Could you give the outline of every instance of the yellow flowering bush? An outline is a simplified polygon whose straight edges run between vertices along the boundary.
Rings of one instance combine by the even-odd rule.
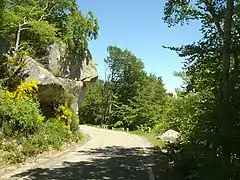
[[[32,98],[36,91],[38,90],[37,83],[34,79],[32,79],[27,82],[23,82],[17,87],[15,91],[11,92],[6,89],[2,88],[1,87],[0,99],[1,103],[0,104],[0,122],[4,123],[5,129],[4,127],[6,136],[11,136],[15,134],[16,133],[20,133],[25,135],[26,136],[33,133],[38,130],[44,118],[45,117],[40,114],[40,107],[39,102],[36,101]]]
[[[72,111],[68,108],[62,105],[60,105],[57,110],[57,119],[60,120],[64,121],[67,126],[69,123],[70,123],[73,116],[73,115]]]
[[[27,82],[23,82],[18,86],[16,90],[12,92],[8,91],[5,91],[5,94],[6,98],[21,100],[22,100],[28,97],[33,95],[38,90],[37,81],[33,79],[32,79]]]
[[[75,114],[67,107],[62,105],[58,107],[56,117],[51,119],[45,119],[46,117],[42,116],[40,112],[40,103],[34,98],[32,98],[37,90],[37,83],[33,79],[27,82],[23,82],[12,92],[0,85],[0,126],[2,127],[3,141],[0,141],[0,151],[4,152],[0,157],[0,158],[9,163],[15,163],[24,162],[27,157],[34,156],[50,148],[59,149],[64,143],[80,140],[82,137],[78,130],[78,120]],[[71,122],[70,127],[66,126]]]

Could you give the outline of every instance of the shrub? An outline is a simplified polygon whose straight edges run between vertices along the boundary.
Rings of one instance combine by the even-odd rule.
[[[23,162],[27,157],[34,156],[47,150],[51,148],[58,149],[67,142],[80,140],[82,137],[78,130],[79,121],[77,116],[68,108],[64,106],[59,106],[57,113],[57,117],[53,119],[46,120],[40,113],[40,108],[39,102],[35,100],[35,93],[37,89],[36,81],[32,80],[28,82],[24,82],[19,85],[15,90],[11,92],[4,88],[0,86],[0,126],[3,130],[0,136],[0,149],[2,153],[1,155],[7,162],[12,163],[16,163]],[[73,131],[70,131],[68,126],[71,121],[70,128]]]
[[[70,125],[70,130],[73,132],[78,132],[79,130],[79,117],[75,114],[73,113],[72,119]]]
[[[39,133],[37,133],[29,137],[23,144],[23,151],[26,156],[33,156],[46,150],[50,148],[58,149],[66,142],[70,139],[70,133],[67,127],[68,126],[65,126],[63,122],[59,122],[59,121],[55,119],[51,119],[44,123],[43,123],[40,129]]]
[[[36,80],[32,79],[27,82],[23,82],[18,86],[17,86],[16,90],[12,92],[5,90],[5,97],[8,98],[13,99],[20,100],[28,98],[32,98],[35,93],[38,89],[37,83]]]
[[[65,106],[69,108],[71,108],[71,106],[74,102],[75,98],[74,95],[67,91],[64,91],[64,93],[63,98],[65,102]]]
[[[167,148],[168,154],[172,162],[174,162],[174,170],[183,175],[184,178],[178,177],[181,179],[221,179],[221,174],[219,169],[223,167],[219,167],[220,163],[220,157],[221,155],[219,147],[217,146],[215,133],[218,128],[212,123],[214,118],[214,99],[211,93],[205,92],[200,92],[202,93],[188,94],[182,97],[172,98],[168,99],[164,112],[161,120],[155,128],[156,130],[160,131],[169,129],[173,129],[181,132],[182,136],[181,140],[176,144],[169,144],[164,148]]]
[[[26,157],[23,153],[23,151],[22,153],[18,147],[16,149],[12,149],[12,151],[7,152],[5,155],[5,159],[6,159],[8,163],[13,164],[24,162],[26,159]]]
[[[41,123],[44,118],[40,113],[39,107],[39,103],[34,100],[34,95],[38,88],[36,81],[33,79],[27,82],[22,82],[15,90],[11,92],[1,86],[0,91],[0,121],[2,128],[3,126],[3,131],[6,136],[12,136],[19,133],[27,136],[37,131]]]
[[[164,109],[159,122],[156,124],[155,128],[156,132],[161,133],[169,129],[171,129],[175,130],[179,132],[184,136],[187,137],[191,135],[189,134],[195,126],[200,114],[201,114],[201,109],[199,105],[199,103],[201,100],[201,95],[199,94],[189,94],[183,97],[169,97],[164,107]]]
[[[43,118],[40,114],[39,105],[40,104],[32,99],[14,100],[16,99],[6,99],[2,98],[2,101],[0,105],[0,118],[2,122],[5,134],[11,136],[15,134],[13,133],[19,133],[24,135],[27,136],[37,131],[43,119]]]
[[[122,121],[118,121],[112,126],[116,128],[117,128],[122,126],[123,124],[123,122]]]
[[[46,122],[47,123],[42,123],[38,132],[32,135],[27,138],[23,138],[19,137],[16,139],[5,139],[1,141],[0,142],[0,148],[5,152],[4,157],[8,163],[16,163],[23,162],[26,158],[27,157],[36,156],[36,155],[45,151],[51,148],[59,150],[61,146],[68,142],[77,141],[79,141],[82,137],[82,136],[79,132],[73,133],[71,132],[67,126],[63,122],[56,119],[51,119]]]
[[[156,133],[163,133],[169,129],[167,128],[169,128],[167,123],[165,122],[167,121],[160,121],[155,125],[154,130]]]
[[[27,54],[26,55],[26,51],[22,51],[24,50],[20,51],[16,57],[7,57],[2,54],[0,55],[1,59],[0,77],[1,83],[11,91],[16,89],[16,87],[20,85],[22,80],[26,79],[29,75],[29,73],[24,70],[24,68],[26,65],[25,58]]]
[[[68,107],[61,105],[57,108],[57,114],[56,116],[59,121],[61,121],[65,122],[66,126],[67,124],[68,126],[71,121],[73,117],[73,113]]]

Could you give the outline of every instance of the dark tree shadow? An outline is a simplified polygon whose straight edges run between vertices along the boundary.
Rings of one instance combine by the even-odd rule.
[[[64,161],[60,167],[48,168],[40,168],[32,169],[26,172],[19,174],[14,175],[13,177],[23,177],[28,175],[27,179],[48,180],[52,179],[57,180],[79,180],[100,180],[104,179],[119,180],[149,180],[149,168],[151,167],[155,177],[155,180],[159,179],[164,180],[172,180],[176,179],[181,180],[180,176],[176,176],[173,172],[169,166],[168,157],[164,154],[160,153],[156,148],[147,148],[148,153],[143,154],[143,149],[138,147],[134,148],[125,148],[116,146],[112,147],[113,146],[96,149],[86,150],[76,152],[74,156],[78,156],[82,157],[88,155],[86,156],[95,157],[89,161],[70,162]]]

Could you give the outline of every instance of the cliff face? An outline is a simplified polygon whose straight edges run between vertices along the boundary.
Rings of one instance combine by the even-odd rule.
[[[85,95],[87,86],[97,81],[98,75],[96,65],[91,59],[87,59],[83,60],[78,59],[71,54],[66,54],[66,49],[64,44],[59,45],[57,44],[53,44],[48,48],[48,52],[46,56],[37,61],[29,57],[26,60],[27,65],[25,70],[29,75],[27,79],[33,78],[37,80],[39,88],[38,92],[38,96],[41,106],[47,108],[51,106],[53,102],[63,99],[65,92],[69,92],[74,95],[71,106],[73,110],[77,113],[79,108],[84,100]]]

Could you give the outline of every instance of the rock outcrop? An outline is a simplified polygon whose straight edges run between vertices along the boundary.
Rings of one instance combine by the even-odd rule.
[[[86,83],[95,82],[97,79],[98,75],[95,62],[89,59],[80,59],[73,53],[67,53],[66,49],[66,45],[62,43],[58,44],[55,43],[50,46],[49,46],[47,54],[41,61],[44,65],[46,69],[47,69],[56,76],[60,76],[66,78],[85,82]]]
[[[71,62],[77,61],[76,59],[70,60],[65,59],[70,57],[70,55],[66,53],[65,47],[62,43],[61,45],[54,44],[49,47],[47,56],[43,58],[38,62],[30,57],[26,58],[26,66],[25,70],[29,75],[27,79],[34,78],[38,83],[39,88],[38,93],[38,97],[41,105],[47,106],[51,106],[52,102],[57,101],[63,97],[65,92],[69,92],[74,95],[74,98],[71,106],[75,113],[78,113],[78,110],[82,103],[84,99],[86,91],[87,86],[92,83],[96,82],[98,77],[96,65],[92,60],[78,60],[77,64]],[[70,71],[74,69],[74,73]]]

